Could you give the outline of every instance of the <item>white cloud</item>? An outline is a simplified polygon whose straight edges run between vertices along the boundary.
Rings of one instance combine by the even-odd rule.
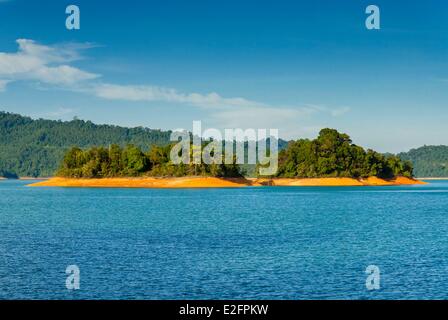
[[[97,78],[98,75],[67,65],[67,63],[77,60],[81,58],[79,51],[83,45],[47,46],[39,44],[32,40],[22,39],[17,39],[17,43],[19,47],[17,53],[8,53],[0,52],[0,78],[8,81],[27,80],[39,81],[44,83],[56,85],[73,85],[80,82]]]
[[[208,108],[244,107],[264,107],[264,104],[252,101],[242,98],[225,98],[214,92],[208,94],[190,93],[180,93],[174,89],[154,86],[132,86],[108,84],[101,84],[93,88],[94,95],[105,99],[116,100],[139,101],[158,101],[179,103],[183,103],[199,107]]]
[[[92,74],[67,65],[63,65],[61,66],[40,68],[34,71],[34,75],[37,80],[47,83],[52,84],[56,84],[69,85],[78,83],[87,80],[92,79],[98,77]]]
[[[98,97],[111,100],[154,102],[155,101],[190,105],[201,108],[210,112],[203,117],[209,119],[211,125],[223,128],[282,128],[282,131],[285,136],[309,135],[319,131],[315,125],[305,125],[305,122],[314,114],[320,113],[329,115],[333,117],[338,117],[350,111],[349,107],[330,108],[326,106],[310,104],[299,106],[275,106],[239,97],[233,98],[225,98],[214,92],[206,94],[192,93],[181,93],[174,89],[154,86],[121,85],[109,84],[99,84],[88,90]]]
[[[312,115],[318,113],[325,113],[332,115],[340,111],[337,109],[332,110],[328,108],[320,107],[315,105],[295,106],[275,106],[246,99],[241,97],[231,98],[225,98],[214,92],[208,94],[190,93],[181,93],[174,89],[154,86],[139,86],[104,84],[100,84],[90,89],[92,93],[98,97],[111,100],[136,101],[151,102],[155,101],[190,105],[204,109],[204,119],[208,125],[221,129],[230,128],[281,128],[281,132],[284,137],[310,136],[310,133],[315,134],[315,127],[305,125]]]

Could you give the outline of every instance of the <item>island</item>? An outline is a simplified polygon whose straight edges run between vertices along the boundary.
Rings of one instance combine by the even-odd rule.
[[[320,131],[316,139],[300,139],[289,143],[287,147],[280,151],[278,157],[278,169],[275,175],[266,177],[253,175],[247,175],[247,171],[234,160],[232,164],[193,164],[173,164],[170,160],[170,152],[173,145],[153,146],[146,153],[134,145],[121,146],[113,144],[108,147],[94,147],[83,150],[78,147],[73,147],[66,153],[55,178],[31,184],[32,187],[108,187],[131,188],[197,188],[287,186],[384,186],[426,184],[413,177],[413,167],[409,161],[404,161],[394,155],[384,155],[370,149],[366,150],[354,144],[348,135],[327,128]]]

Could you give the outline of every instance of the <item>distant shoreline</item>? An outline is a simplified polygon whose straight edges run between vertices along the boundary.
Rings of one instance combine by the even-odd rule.
[[[448,177],[419,177],[415,179],[422,180],[448,180]]]
[[[205,177],[180,177],[158,178],[152,177],[130,178],[113,178],[91,179],[84,179],[62,178],[57,177],[47,180],[30,184],[31,187],[73,187],[96,188],[217,188],[240,187],[284,186],[387,186],[408,185],[427,184],[419,180],[402,177],[398,177],[390,180],[381,179],[376,177],[370,177],[365,179],[345,178],[251,178],[227,178]]]

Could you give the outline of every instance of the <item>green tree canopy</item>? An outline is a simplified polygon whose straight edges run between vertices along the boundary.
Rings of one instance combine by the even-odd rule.
[[[372,150],[365,151],[363,148],[353,144],[349,136],[332,129],[325,128],[321,130],[318,137],[314,140],[302,139],[290,142],[287,148],[281,151],[279,155],[279,168],[277,176],[290,178],[297,177],[309,178],[320,177],[352,177],[356,178],[361,177],[375,176],[383,178],[391,178],[395,176],[401,176],[412,177],[412,166],[410,162],[403,161],[399,158],[395,156],[385,156]]]

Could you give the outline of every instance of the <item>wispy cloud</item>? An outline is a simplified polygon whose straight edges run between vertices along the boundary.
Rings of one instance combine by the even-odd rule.
[[[93,92],[96,96],[107,99],[114,100],[141,101],[156,101],[171,102],[191,105],[204,108],[248,107],[264,107],[267,105],[239,97],[235,98],[225,98],[214,92],[208,94],[190,93],[181,93],[174,89],[155,86],[134,86],[107,84],[101,84],[93,87]]]
[[[318,107],[313,105],[295,106],[276,106],[239,97],[233,98],[226,98],[214,92],[208,94],[190,93],[181,93],[174,89],[154,86],[137,86],[104,84],[100,84],[87,89],[93,94],[98,97],[111,100],[176,103],[183,106],[183,104],[200,108],[204,111],[204,115],[203,119],[211,126],[219,128],[282,128],[282,136],[285,137],[309,136],[311,131],[315,135],[314,127],[305,126],[304,122],[310,118],[313,114],[320,113],[326,113],[333,116],[338,115],[347,110],[338,109],[332,110],[328,108]]]
[[[38,44],[32,40],[22,39],[17,39],[18,51],[14,53],[8,53],[0,52],[0,80],[9,82],[21,80],[32,80],[54,85],[73,85],[77,83],[98,78],[99,75],[85,71],[69,65],[68,63],[72,62],[81,58],[79,53],[81,46],[72,45],[61,45],[52,47]]]

